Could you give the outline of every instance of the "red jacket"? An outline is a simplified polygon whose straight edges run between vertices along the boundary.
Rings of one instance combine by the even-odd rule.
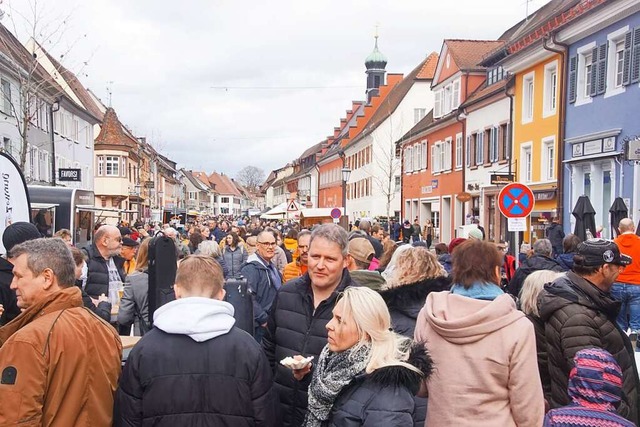
[[[627,233],[619,235],[614,241],[618,246],[620,252],[631,257],[632,259],[632,263],[626,267],[619,275],[617,279],[617,282],[627,283],[636,285],[640,285],[640,237],[632,233]]]

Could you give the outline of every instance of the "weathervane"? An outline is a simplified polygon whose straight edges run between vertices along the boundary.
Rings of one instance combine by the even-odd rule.
[[[106,91],[107,89],[108,99],[108,106],[111,107],[112,107],[112,86],[114,82],[112,81],[108,81],[107,84]]]

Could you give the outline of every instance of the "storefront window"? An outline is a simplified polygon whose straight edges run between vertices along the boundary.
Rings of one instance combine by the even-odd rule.
[[[584,189],[583,194],[590,197],[591,195],[591,173],[585,171],[584,176]]]

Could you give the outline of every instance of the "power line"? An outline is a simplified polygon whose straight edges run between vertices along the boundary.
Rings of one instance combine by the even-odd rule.
[[[359,88],[362,86],[211,86],[210,89],[227,91],[231,89],[240,90],[291,90],[322,89],[344,89]]]

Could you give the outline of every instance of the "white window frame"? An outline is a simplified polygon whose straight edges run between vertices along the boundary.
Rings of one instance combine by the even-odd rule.
[[[475,165],[480,166],[484,164],[484,135],[485,133],[483,128],[476,133],[475,156]]]
[[[532,142],[529,142],[521,144],[520,149],[521,168],[520,169],[520,182],[527,183],[532,182],[533,178],[533,159]],[[527,161],[527,156],[529,157],[528,162]]]
[[[108,156],[104,156],[104,166],[105,164],[104,172],[104,176],[112,177],[116,177],[120,176],[120,157],[118,156],[106,155]],[[109,173],[109,169],[111,166],[111,173]]]
[[[104,176],[105,172],[105,161],[104,156],[97,156],[97,171],[96,175],[99,176]],[[58,163],[59,165],[59,160]]]
[[[414,124],[416,124],[426,116],[426,108],[414,108]]]
[[[413,171],[417,171],[421,169],[422,143],[419,143],[414,146],[413,153]]]
[[[522,110],[521,112],[522,116],[521,120],[522,124],[532,123],[533,119],[535,107],[534,101],[535,95],[535,72],[533,71],[528,73],[523,76],[522,85]]]
[[[453,101],[452,104],[453,109],[457,109],[460,105],[460,79],[456,79],[453,83],[452,92]]]
[[[443,94],[443,91],[444,90],[440,89],[435,91],[434,96],[435,103],[434,104],[434,118],[438,118],[442,116],[443,115],[442,111],[442,107],[441,103]]]
[[[80,124],[78,119],[77,118],[72,116],[72,138],[75,143],[79,143]]]
[[[455,166],[456,170],[461,169],[463,165],[463,137],[462,133],[458,133],[457,135],[456,133],[456,141],[455,154],[456,152]]]
[[[431,160],[432,174],[435,174],[440,172],[440,162],[439,155],[440,157],[439,149],[439,145],[440,141],[437,141],[436,143],[431,146]]]
[[[607,67],[606,90],[604,96],[606,98],[624,93],[626,89],[621,80],[619,85],[616,84],[617,76],[618,72],[622,74],[623,70],[618,68],[619,64],[622,69],[623,65],[618,60],[618,54],[619,52],[623,54],[624,48],[625,35],[629,30],[629,26],[627,25],[607,35],[608,50],[607,57]]]
[[[451,171],[452,167],[452,137],[447,137],[449,138],[446,138],[443,144],[442,148],[444,151],[442,158],[443,158],[443,170],[447,171]]]
[[[427,168],[427,158],[428,154],[427,151],[427,141],[425,140],[426,141],[421,142],[422,149],[421,160],[420,158],[421,165],[420,169],[423,170]]]
[[[12,99],[12,85],[10,80],[5,78],[0,78],[0,93],[2,98],[1,109],[3,113],[9,116],[13,116],[13,112],[11,107]]]
[[[543,98],[543,118],[549,117],[556,114],[557,110],[558,92],[558,59],[544,65],[544,71]]]
[[[592,99],[588,92],[586,92],[587,86],[586,63],[586,59],[591,58],[593,49],[597,46],[595,41],[578,48],[577,51],[578,62],[577,67],[576,100],[574,104],[576,106],[587,104],[592,102]]]
[[[549,136],[542,139],[541,148],[541,157],[542,161],[541,176],[541,181],[554,181],[556,174],[556,164],[557,148],[555,142],[555,136]]]
[[[492,126],[489,133],[489,145],[488,149],[489,153],[489,162],[492,163],[497,162],[499,157],[499,153],[498,138],[499,128],[495,126]]]

